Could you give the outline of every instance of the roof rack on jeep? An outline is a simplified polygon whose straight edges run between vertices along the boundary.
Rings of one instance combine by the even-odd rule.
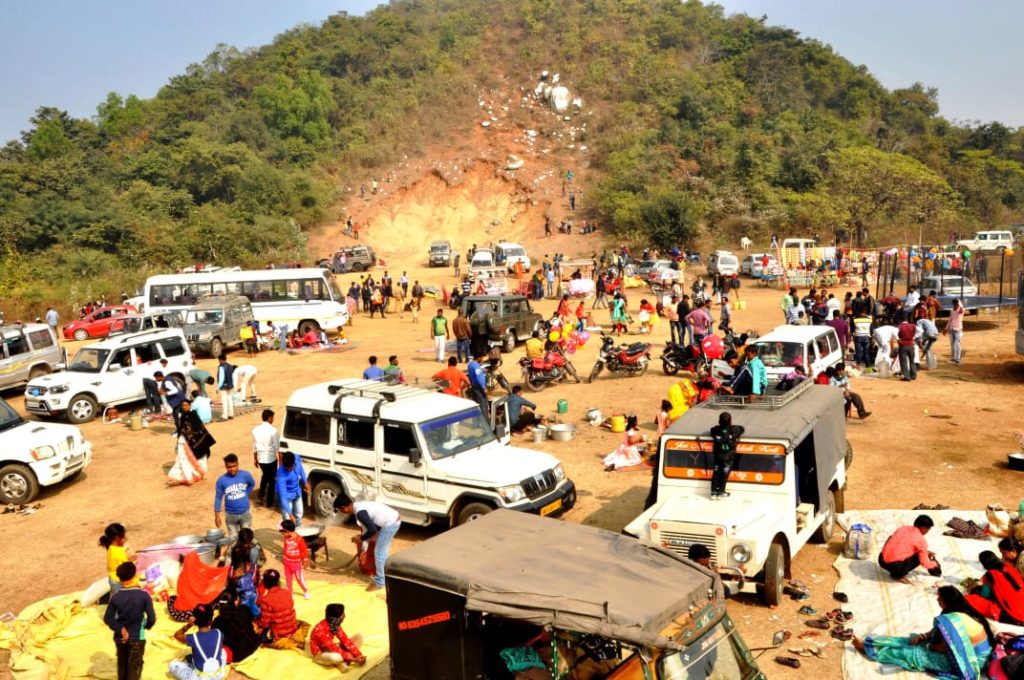
[[[332,395],[369,397],[374,398],[382,398],[389,402],[394,402],[400,399],[416,396],[422,396],[427,390],[421,387],[397,385],[373,380],[361,380],[343,385],[328,385],[328,393]]]
[[[128,333],[120,340],[120,344],[124,344],[127,342],[136,340],[141,336],[160,333],[172,329],[166,328],[153,328],[133,333]]]
[[[775,383],[770,383],[765,394],[760,396],[741,396],[721,394],[716,394],[704,403],[713,408],[735,408],[773,410],[780,408],[793,400],[812,385],[814,380],[806,379],[798,383],[790,389],[785,391],[778,390]]]

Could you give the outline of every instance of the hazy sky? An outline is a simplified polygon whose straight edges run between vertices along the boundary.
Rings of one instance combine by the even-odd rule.
[[[264,44],[283,31],[303,22],[319,22],[342,9],[358,15],[379,4],[374,0],[235,0],[197,0],[116,2],[112,0],[4,0],[0,28],[0,142],[17,137],[39,105],[61,107],[77,117],[91,117],[110,91],[148,98],[190,63],[201,61],[219,42],[244,48]],[[767,14],[769,23],[786,26],[827,43],[856,64],[864,64],[889,88],[906,86],[916,81],[939,88],[941,113],[948,118],[967,121],[999,120],[1014,127],[1024,123],[1024,91],[1020,69],[1024,61],[1024,48],[1017,34],[1024,23],[1024,1],[1008,0],[720,0],[728,13],[743,12],[756,17]]]

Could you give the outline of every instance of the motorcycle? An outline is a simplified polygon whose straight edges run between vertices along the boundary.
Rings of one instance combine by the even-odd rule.
[[[642,375],[649,368],[651,343],[635,343],[628,345],[615,346],[613,338],[602,333],[602,345],[599,351],[598,358],[590,374],[589,382],[595,381],[603,368],[607,368],[610,372],[624,372],[630,375]]]
[[[686,345],[668,341],[661,357],[664,373],[671,376],[676,374],[680,371],[690,371],[699,376],[707,375],[710,371],[710,364],[702,348],[699,344]]]
[[[502,363],[500,359],[491,359],[483,367],[486,378],[486,388],[487,392],[492,392],[499,386],[511,395],[511,385],[499,369]]]
[[[561,349],[557,348],[547,351],[540,357],[532,359],[525,357],[520,358],[519,363],[522,369],[523,381],[528,390],[536,392],[542,390],[548,385],[565,380],[567,376],[571,376],[579,384],[580,379],[574,366]]]

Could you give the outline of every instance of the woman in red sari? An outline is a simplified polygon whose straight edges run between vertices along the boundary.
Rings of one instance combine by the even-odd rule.
[[[1024,577],[1010,564],[1004,563],[993,551],[984,551],[979,555],[979,559],[986,572],[982,578],[978,589],[972,595],[966,595],[967,599],[976,610],[987,618],[1004,623],[1016,625],[1024,625]]]

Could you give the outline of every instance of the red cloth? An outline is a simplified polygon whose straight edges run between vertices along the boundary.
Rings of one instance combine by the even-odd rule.
[[[340,654],[345,662],[352,662],[360,660],[364,657],[359,649],[344,632],[342,628],[338,627],[336,636],[331,633],[328,622],[324,619],[314,627],[309,638],[310,653],[313,657],[322,652],[331,652]],[[335,644],[335,636],[338,642]]]
[[[284,559],[300,562],[308,558],[309,554],[307,545],[304,539],[295,533],[283,534],[283,546],[282,555]]]
[[[258,598],[257,603],[261,611],[261,615],[259,619],[259,627],[264,628],[269,627],[276,639],[286,638],[294,634],[298,627],[292,594],[279,586],[271,589]]]
[[[929,556],[928,547],[923,535],[915,526],[904,526],[897,529],[886,542],[882,549],[881,556],[884,561],[888,563],[899,562],[908,559],[912,554],[917,554],[921,566],[926,569],[932,569],[939,565]]]
[[[982,582],[991,587],[998,607],[1006,616],[1013,619],[1018,625],[1024,621],[1024,577],[1011,565],[1006,565],[1003,570],[988,570],[982,578]]]
[[[229,574],[229,567],[217,567],[204,564],[199,558],[198,554],[193,551],[185,556],[181,571],[177,583],[177,598],[175,602],[175,608],[179,611],[189,611],[199,604],[208,604],[214,601],[226,588]]]
[[[897,329],[898,341],[899,347],[912,347],[914,344],[914,340],[917,330],[916,325],[908,321],[901,322]]]

